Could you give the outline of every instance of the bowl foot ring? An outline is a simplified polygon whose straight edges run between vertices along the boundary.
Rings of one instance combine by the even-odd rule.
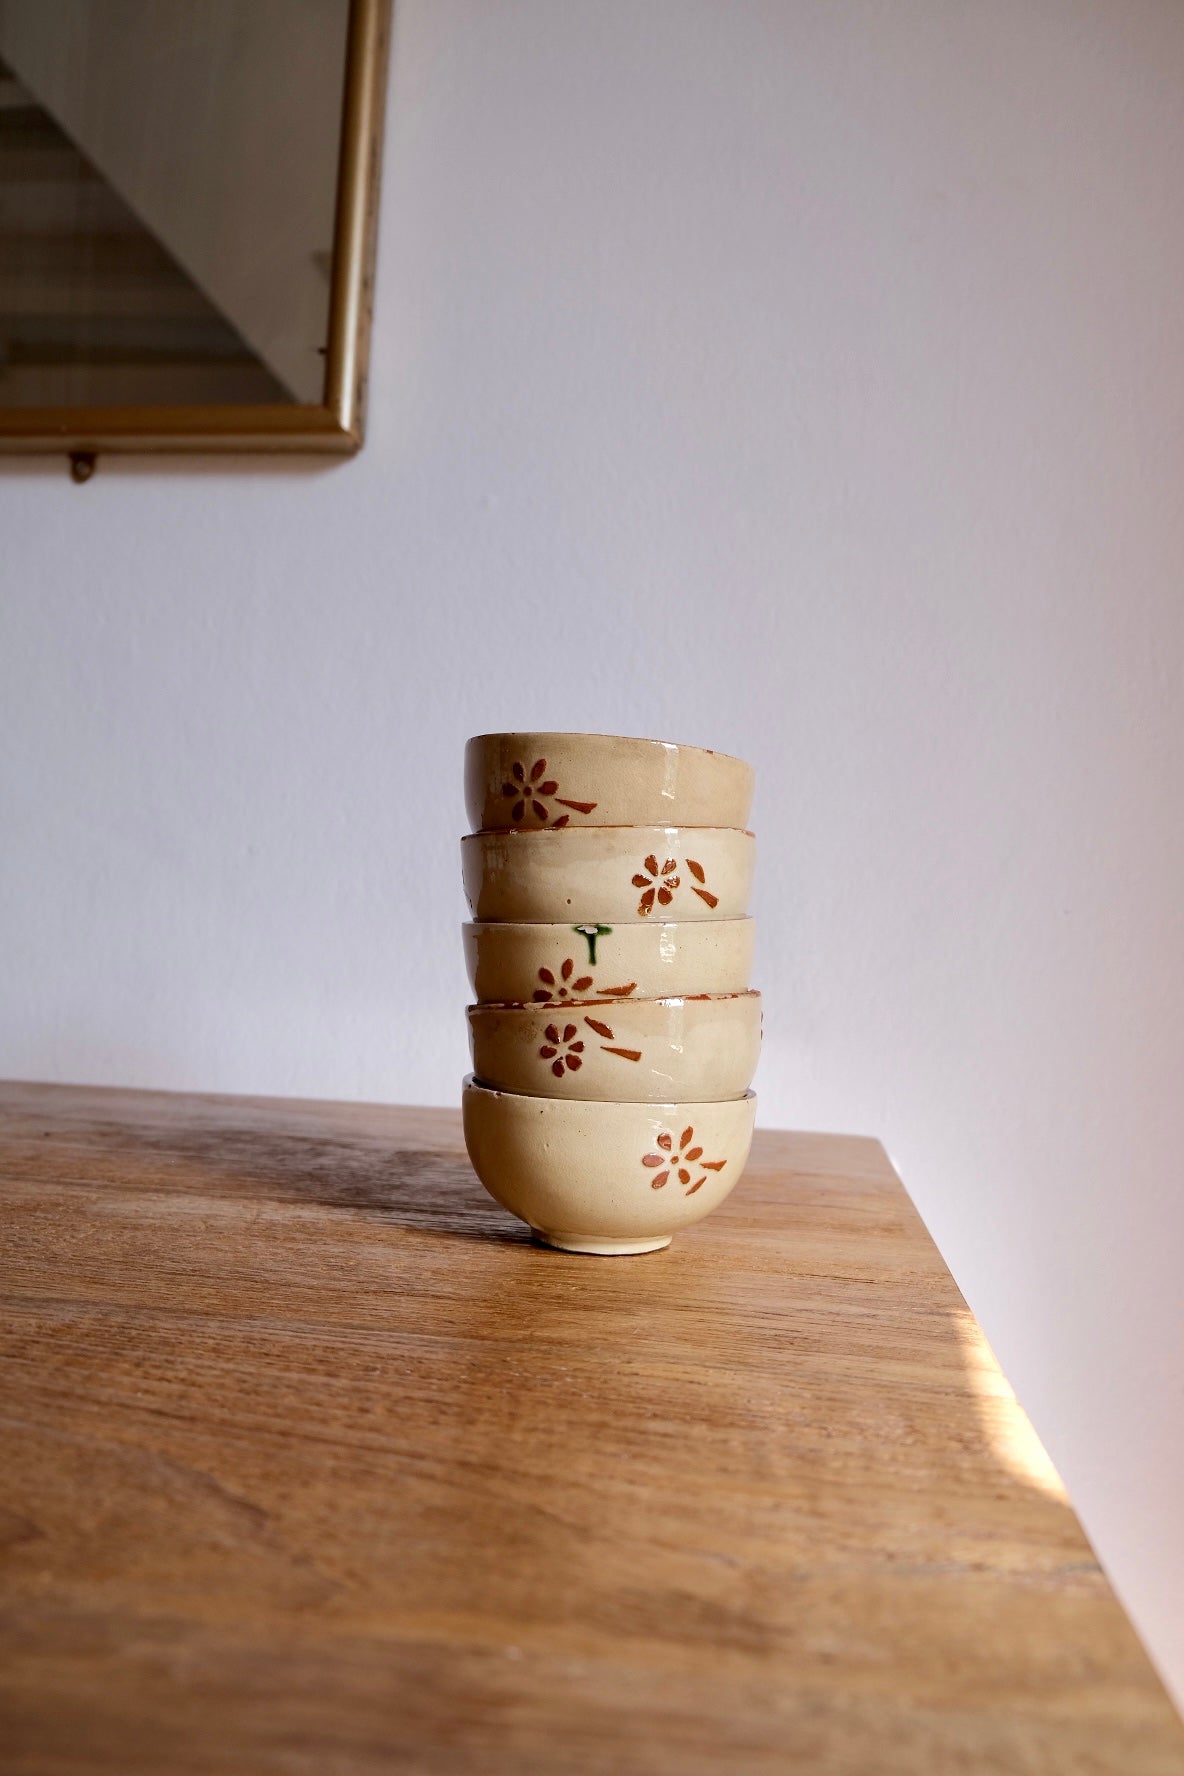
[[[531,1227],[536,1241],[557,1249],[581,1254],[610,1256],[642,1254],[663,1249],[670,1245],[673,1235],[617,1239],[586,1236],[555,1230],[550,1231]]]

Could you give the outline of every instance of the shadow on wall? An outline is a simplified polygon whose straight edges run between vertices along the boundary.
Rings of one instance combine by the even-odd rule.
[[[356,459],[325,454],[273,453],[238,453],[199,455],[163,452],[150,453],[101,452],[93,476],[129,478],[144,477],[196,480],[212,477],[242,476],[258,478],[305,477],[348,468]],[[70,458],[63,453],[48,453],[29,455],[4,455],[0,462],[0,474],[7,478],[18,476],[70,480]]]

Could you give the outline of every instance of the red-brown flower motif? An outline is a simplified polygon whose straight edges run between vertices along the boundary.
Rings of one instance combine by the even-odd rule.
[[[591,989],[594,997],[625,997],[635,992],[636,982],[631,982],[623,986],[595,988],[592,974],[574,977],[575,963],[570,957],[561,964],[558,980],[552,970],[544,966],[539,968],[538,975],[541,985],[533,991],[532,1002],[540,1004],[562,1003],[588,994]]]
[[[539,1049],[539,1056],[550,1061],[552,1074],[561,1079],[566,1071],[577,1071],[582,1065],[582,1057],[585,1046],[584,1042],[578,1039],[578,1027],[573,1023],[565,1024],[562,1028],[555,1022],[546,1026],[545,1033],[547,1040]]]
[[[659,1189],[665,1186],[673,1171],[688,1196],[697,1192],[706,1181],[706,1171],[720,1172],[726,1164],[726,1160],[708,1161],[702,1159],[703,1147],[694,1143],[694,1129],[689,1124],[682,1132],[676,1149],[673,1134],[665,1131],[657,1136],[657,1146],[661,1151],[644,1155],[640,1163],[648,1169],[662,1168],[651,1180],[651,1188]],[[692,1184],[693,1171],[701,1171],[702,1175]]]
[[[572,995],[586,993],[593,985],[593,976],[587,975],[573,978],[575,963],[570,957],[562,963],[558,981],[552,970],[544,966],[539,968],[538,977],[542,985],[533,992],[533,1001],[539,1003],[568,1000]]]
[[[645,917],[651,913],[656,902],[663,907],[672,903],[674,892],[680,885],[681,878],[676,874],[677,859],[668,859],[659,867],[656,854],[651,854],[644,859],[643,872],[636,873],[632,879],[633,886],[643,890],[638,905],[639,916]]]
[[[709,907],[714,908],[718,905],[718,896],[712,893],[703,885],[706,881],[705,871],[700,863],[689,858],[685,859],[687,868],[700,886],[692,885],[694,893],[700,897]]]
[[[537,759],[528,771],[522,762],[516,761],[511,768],[511,778],[502,785],[502,796],[512,801],[510,816],[512,824],[517,825],[525,820],[528,808],[539,823],[557,828],[567,826],[571,814],[563,814],[552,820],[547,801],[554,799],[560,806],[585,814],[592,812],[598,804],[594,802],[581,802],[558,796],[558,780],[546,777],[547,763],[545,759]]]
[[[641,1061],[642,1051],[618,1046],[609,1046],[616,1043],[614,1032],[605,1021],[585,1015],[584,1023],[599,1036],[607,1038],[607,1042],[602,1041],[601,1046],[604,1051],[635,1062]]]

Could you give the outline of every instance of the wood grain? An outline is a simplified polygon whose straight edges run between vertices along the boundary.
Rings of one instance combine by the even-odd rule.
[[[466,1163],[456,1113],[13,1086],[0,1089],[2,1365],[0,1369],[0,1765],[6,1773],[538,1772],[1093,1773],[1181,1776],[1184,1734],[957,1290],[876,1142],[760,1133],[747,1179],[714,1217],[659,1255],[602,1261],[540,1249],[484,1195]]]

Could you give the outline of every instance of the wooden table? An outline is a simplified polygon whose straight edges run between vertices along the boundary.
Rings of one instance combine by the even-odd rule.
[[[747,1179],[717,1215],[660,1255],[607,1261],[542,1250],[484,1195],[467,1165],[454,1112],[11,1086],[0,1091],[2,1226],[0,1769],[13,1773],[565,1773],[926,1772],[1181,1774],[1184,1735],[1033,1435],[880,1147],[871,1140],[761,1133]]]

